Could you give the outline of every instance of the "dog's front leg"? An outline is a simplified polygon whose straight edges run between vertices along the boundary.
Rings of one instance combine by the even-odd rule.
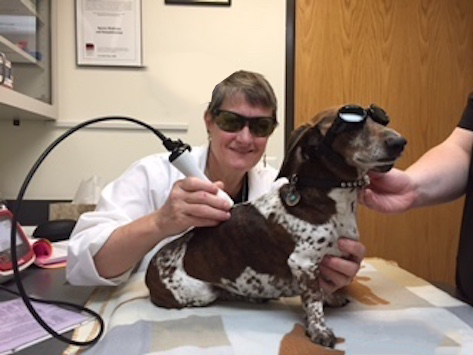
[[[301,292],[301,299],[305,311],[307,324],[306,329],[307,334],[313,342],[314,342],[323,346],[334,348],[336,342],[336,338],[332,330],[328,328],[325,322],[323,305],[324,303],[324,298],[323,293],[319,286],[318,273],[317,271],[316,274],[312,275],[305,273],[302,274],[299,279],[299,285]]]
[[[335,346],[336,338],[332,330],[326,326],[324,315],[324,293],[320,286],[320,272],[319,267],[323,254],[314,255],[308,247],[303,243],[297,243],[288,260],[288,265],[294,278],[295,278],[298,286],[306,318],[306,333],[314,343],[333,348]]]

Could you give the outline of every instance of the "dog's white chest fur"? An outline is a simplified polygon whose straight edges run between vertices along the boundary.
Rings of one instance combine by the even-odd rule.
[[[327,195],[336,202],[336,213],[329,218],[326,223],[317,225],[312,224],[297,217],[287,212],[280,199],[278,191],[273,191],[252,203],[267,220],[271,216],[280,225],[295,239],[296,248],[291,258],[297,258],[297,263],[305,269],[312,269],[317,268],[320,261],[325,254],[340,255],[337,245],[337,241],[339,237],[345,237],[358,240],[359,236],[356,220],[356,189],[334,189]]]

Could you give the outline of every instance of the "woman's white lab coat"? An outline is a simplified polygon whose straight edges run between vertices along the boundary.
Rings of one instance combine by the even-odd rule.
[[[164,204],[175,182],[184,177],[168,160],[169,153],[150,155],[133,164],[121,177],[107,185],[103,190],[95,211],[83,214],[78,221],[69,241],[66,275],[69,282],[75,285],[117,285],[127,280],[131,274],[132,270],[114,279],[105,279],[99,276],[94,264],[93,258],[116,228],[153,212]],[[271,189],[277,173],[276,169],[259,163],[248,173],[249,191],[249,200],[253,200]],[[198,163],[200,169],[204,170],[208,153],[208,146],[192,148],[191,153]],[[139,266],[139,270],[145,270],[151,258],[160,247],[175,238],[166,238],[146,255]]]

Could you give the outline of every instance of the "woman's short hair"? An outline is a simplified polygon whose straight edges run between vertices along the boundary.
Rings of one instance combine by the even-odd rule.
[[[257,106],[267,108],[272,110],[272,114],[276,119],[277,107],[277,100],[273,89],[267,80],[261,74],[243,70],[235,72],[218,84],[217,84],[212,92],[211,100],[206,111],[212,114],[220,108],[225,99],[230,99],[238,95],[242,95],[248,104],[252,106]]]

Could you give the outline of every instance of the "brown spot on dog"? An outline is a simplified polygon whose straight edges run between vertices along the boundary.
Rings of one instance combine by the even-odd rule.
[[[197,229],[193,238],[189,241],[184,259],[184,268],[189,275],[198,279],[213,283],[219,283],[222,278],[233,281],[248,267],[260,273],[268,273],[277,277],[291,279],[292,275],[286,261],[296,245],[285,229],[273,221],[262,218],[259,212],[251,204],[232,209],[232,218],[215,227]]]
[[[177,302],[174,297],[172,293],[168,290],[162,282],[157,270],[157,267],[148,267],[145,278],[145,282],[148,288],[154,292],[150,292],[150,298],[152,303],[159,306],[167,305],[167,308],[183,308],[184,306]]]

